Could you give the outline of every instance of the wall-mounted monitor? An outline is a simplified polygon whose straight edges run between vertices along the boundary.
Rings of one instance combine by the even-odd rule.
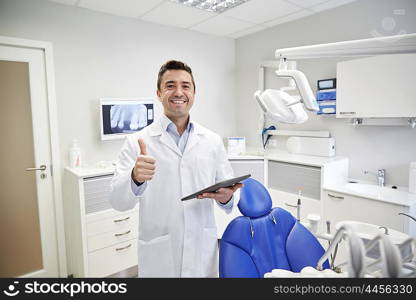
[[[147,98],[102,98],[100,101],[100,112],[101,134],[101,139],[104,140],[122,139],[132,133],[137,132],[149,125],[154,121],[154,103],[153,99]]]

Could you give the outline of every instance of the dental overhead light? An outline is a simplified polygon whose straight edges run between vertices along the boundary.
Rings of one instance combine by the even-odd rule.
[[[305,75],[294,68],[294,63],[293,61],[289,68],[286,59],[281,59],[278,70],[275,72],[278,77],[286,78],[290,79],[289,83],[289,87],[285,87],[279,90],[268,89],[264,91],[256,91],[255,97],[259,105],[263,112],[270,120],[281,123],[286,123],[295,124],[302,123],[308,120],[308,116],[303,107],[311,111],[318,111],[319,109],[317,102]],[[291,90],[293,89],[297,89],[300,96],[292,96],[284,90]]]
[[[243,3],[249,1],[247,0],[171,0],[171,1],[191,7],[193,7],[211,12],[221,13],[229,9],[237,6]]]
[[[256,91],[254,95],[264,115],[274,122],[283,123],[298,124],[304,122],[309,118],[304,108],[311,111],[318,111],[319,107],[305,75],[300,71],[293,67],[287,59],[300,59],[342,57],[362,56],[403,53],[416,53],[416,33],[410,34],[348,41],[299,47],[280,49],[276,49],[275,56],[280,62],[276,74],[279,77],[289,78],[289,87],[280,88],[280,90],[264,89],[264,65],[261,66],[260,81],[260,90]],[[295,85],[299,93],[299,96],[293,96],[284,91],[294,89]],[[416,119],[409,119],[409,125],[416,128]],[[356,119],[357,125],[360,120]]]

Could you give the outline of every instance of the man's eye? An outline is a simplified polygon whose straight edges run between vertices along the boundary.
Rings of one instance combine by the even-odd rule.
[[[174,85],[167,85],[166,87],[169,89],[174,88]]]
[[[191,87],[188,85],[183,86],[184,89],[189,89]]]

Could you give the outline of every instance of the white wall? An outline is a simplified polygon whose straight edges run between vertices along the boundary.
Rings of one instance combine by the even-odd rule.
[[[157,72],[162,64],[169,59],[179,59],[189,64],[193,70],[197,88],[195,103],[191,112],[194,119],[225,137],[235,134],[234,91],[235,42],[231,39],[218,37],[176,28],[144,22],[134,19],[118,17],[40,0],[0,0],[0,35],[37,40],[49,41],[53,43],[56,80],[56,92],[59,123],[60,143],[63,165],[67,164],[67,151],[73,138],[77,138],[83,152],[83,158],[86,163],[93,164],[101,160],[115,160],[122,145],[122,140],[101,142],[100,135],[98,98],[103,97],[156,97]]]
[[[258,87],[258,66],[260,62],[267,60],[274,60],[274,51],[279,48],[316,44],[373,37],[371,33],[375,30],[384,35],[390,35],[403,30],[409,33],[416,32],[416,0],[359,0],[352,3],[291,22],[279,25],[273,28],[241,38],[236,41],[236,100],[238,104],[237,121],[238,134],[246,136],[250,145],[260,147],[258,130],[258,120],[259,110],[253,99],[253,93]],[[375,175],[364,175],[362,171],[367,170],[375,171],[380,168],[386,168],[386,184],[391,185],[408,186],[409,161],[416,161],[416,130],[408,127],[366,126],[355,128],[347,124],[345,120],[337,119],[333,116],[319,116],[309,113],[310,119],[307,123],[299,125],[279,125],[280,129],[321,130],[329,130],[336,141],[338,155],[350,157],[350,177],[375,182]],[[305,72],[312,86],[316,89],[316,80],[336,77],[336,65],[337,59],[298,60],[298,68]],[[266,88],[277,88],[282,81],[278,81],[269,69],[266,78]],[[383,21],[388,22],[389,17],[394,19],[395,28],[390,31],[383,29]],[[284,148],[285,139],[278,138],[278,148]],[[400,10],[406,14],[394,14],[394,10]]]
[[[258,85],[258,65],[261,61],[274,59],[274,50],[279,48],[372,37],[371,31],[376,30],[386,35],[405,29],[407,33],[416,32],[416,0],[362,0],[244,37],[237,40],[211,36],[186,30],[93,12],[88,10],[51,3],[44,0],[0,0],[0,35],[49,41],[53,43],[55,57],[56,85],[60,140],[63,164],[67,164],[67,151],[72,139],[77,138],[82,146],[84,161],[91,164],[101,160],[114,160],[122,144],[121,140],[100,142],[98,101],[99,97],[139,97],[154,96],[158,68],[165,61],[172,58],[184,60],[193,68],[197,86],[197,97],[192,113],[199,122],[218,132],[224,137],[237,134],[246,136],[249,146],[260,146],[257,130],[258,110],[252,96]],[[383,167],[387,169],[387,184],[408,185],[408,163],[416,160],[416,130],[403,127],[363,127],[355,128],[332,116],[316,116],[311,114],[310,122],[296,126],[280,125],[285,129],[329,130],[336,140],[338,155],[350,157],[350,177],[376,181],[374,175],[363,175],[363,170],[375,170]],[[335,59],[298,61],[299,68],[304,70],[314,87],[317,79],[335,77]],[[393,17],[396,23],[394,30],[390,32],[383,29],[382,22],[385,17]],[[277,86],[278,82],[269,70],[266,82],[268,87]],[[405,15],[394,15],[396,9],[404,9]]]

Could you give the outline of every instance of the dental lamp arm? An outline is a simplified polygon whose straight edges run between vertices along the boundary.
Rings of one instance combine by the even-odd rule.
[[[306,77],[303,72],[296,70],[292,70],[280,69],[275,72],[278,77],[285,77],[292,78],[295,82],[301,97],[301,100],[307,109],[311,111],[318,111],[319,107],[316,101],[316,99],[308,82]]]

